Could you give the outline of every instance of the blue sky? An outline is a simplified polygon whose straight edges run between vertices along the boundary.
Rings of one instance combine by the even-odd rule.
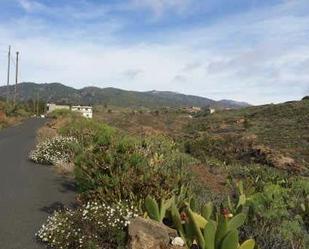
[[[309,94],[309,0],[129,0],[125,1],[115,0],[43,0],[0,0],[0,82],[5,83],[6,63],[6,52],[8,44],[12,45],[14,51],[19,50],[21,64],[20,81],[59,82],[78,88],[90,85],[105,87],[111,86],[131,90],[168,90],[203,96],[215,99],[225,98],[246,101],[253,104],[274,103],[300,98]]]

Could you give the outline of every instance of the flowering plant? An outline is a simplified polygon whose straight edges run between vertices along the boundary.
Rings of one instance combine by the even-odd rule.
[[[119,202],[112,205],[108,205],[104,203],[93,202],[89,202],[74,211],[70,210],[56,211],[53,215],[49,217],[46,223],[41,228],[36,235],[42,242],[46,243],[53,248],[73,249],[80,248],[117,248],[119,245],[119,236],[125,234],[124,229],[130,223],[130,219],[137,216],[137,209],[124,202]]]
[[[76,139],[72,137],[68,137],[58,136],[46,140],[41,143],[37,145],[35,150],[31,151],[30,155],[30,159],[37,163],[44,164],[49,164],[54,165],[58,163],[68,163],[72,157],[73,151],[72,147],[74,143],[78,143]]]

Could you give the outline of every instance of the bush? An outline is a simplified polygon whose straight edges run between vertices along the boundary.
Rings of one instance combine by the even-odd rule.
[[[50,165],[54,165],[60,163],[66,163],[70,162],[73,157],[73,148],[77,141],[75,138],[71,137],[66,137],[58,136],[46,140],[38,144],[35,150],[31,151],[30,155],[30,159],[37,163],[41,164]]]
[[[170,141],[164,138],[156,137],[158,138],[139,139],[128,136],[118,136],[106,143],[96,143],[89,148],[83,151],[77,158],[75,162],[75,175],[80,191],[90,194],[95,194],[100,198],[111,200],[129,199],[137,201],[143,199],[149,194],[157,198],[170,196],[173,191],[177,191],[182,185],[188,185],[189,181],[189,177],[186,171],[186,167],[193,159],[179,152]],[[100,133],[100,137],[105,137],[104,133]]]
[[[89,146],[93,143],[106,143],[108,144],[112,137],[117,132],[111,127],[106,125],[95,121],[80,117],[72,117],[70,121],[64,126],[59,129],[59,133],[65,136],[73,137],[77,139],[79,143],[83,146]]]
[[[87,249],[94,248],[125,248],[125,238],[126,236],[125,229],[130,222],[130,219],[137,216],[137,210],[133,207],[124,202],[121,202],[111,205],[104,203],[90,202],[73,211],[71,210],[56,211],[41,228],[36,235],[38,239],[54,248],[72,249],[81,248]]]
[[[308,237],[306,214],[301,211],[301,206],[306,200],[307,195],[309,192],[309,185],[305,178],[299,177],[287,177],[287,175],[268,168],[256,165],[252,165],[252,169],[247,169],[243,168],[243,177],[245,180],[245,188],[248,195],[246,205],[249,210],[248,220],[246,225],[242,230],[243,237],[253,236],[261,249],[271,248],[276,249],[282,248],[293,249],[299,249],[306,248],[305,244]]]
[[[179,152],[175,143],[168,138],[163,136],[142,138],[126,135],[109,126],[94,120],[90,120],[80,117],[65,116],[65,122],[61,122],[58,132],[63,136],[72,137],[81,145],[76,147],[74,162],[75,166],[74,171],[75,178],[79,189],[86,201],[96,198],[113,202],[119,200],[125,199],[137,201],[143,199],[149,194],[155,197],[167,197],[178,191],[180,187],[189,185],[190,179],[186,166],[192,163],[197,162],[189,156]]]
[[[71,117],[79,115],[77,114],[79,113],[75,113],[68,109],[57,109],[48,114],[49,117],[54,118],[67,117]]]
[[[6,127],[8,123],[7,117],[5,113],[0,110],[0,130],[4,127]]]

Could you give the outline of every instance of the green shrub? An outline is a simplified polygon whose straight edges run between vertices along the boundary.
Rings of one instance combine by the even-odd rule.
[[[108,144],[115,133],[115,129],[111,128],[111,127],[93,120],[91,120],[77,116],[71,118],[71,121],[64,126],[65,127],[60,128],[59,133],[65,136],[70,136],[76,138],[82,146],[89,146],[93,143]]]
[[[256,167],[246,172],[251,174],[245,174],[246,184],[249,190],[246,199],[245,206],[249,208],[249,213],[246,225],[241,231],[242,237],[251,236],[255,238],[259,247],[263,249],[270,248],[287,248],[291,249],[296,248],[300,249],[305,247],[306,241],[308,237],[307,221],[306,214],[301,211],[301,204],[305,203],[308,189],[308,182],[301,177],[291,177],[287,178],[285,174],[270,174],[271,170],[261,171],[261,168]],[[251,182],[251,176],[256,180]],[[255,176],[251,173],[257,172]],[[255,190],[252,186],[256,186]]]
[[[48,114],[49,117],[53,118],[57,119],[55,118],[65,117],[69,117],[78,116],[78,114],[71,111],[71,110],[63,108],[64,109],[57,109]]]
[[[185,170],[187,165],[193,162],[191,158],[179,152],[164,138],[156,137],[158,138],[139,139],[127,136],[118,135],[113,137],[108,144],[102,146],[98,143],[93,144],[82,152],[76,159],[75,164],[75,175],[80,191],[91,193],[96,193],[99,197],[111,200],[130,199],[137,201],[143,199],[149,194],[155,197],[169,197],[173,191],[177,191],[181,186],[189,184],[189,177]],[[104,136],[101,132],[100,137]]]

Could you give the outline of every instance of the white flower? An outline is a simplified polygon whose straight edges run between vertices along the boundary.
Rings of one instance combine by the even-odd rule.
[[[172,240],[171,244],[175,246],[181,246],[181,247],[185,245],[185,244],[184,240],[180,237],[176,237]]]
[[[37,145],[36,149],[31,152],[29,158],[30,156],[30,159],[37,163],[44,164],[54,164],[64,162],[68,162],[70,161],[71,153],[71,144],[73,143],[77,143],[76,139],[72,137],[65,137],[59,136],[47,140]]]

